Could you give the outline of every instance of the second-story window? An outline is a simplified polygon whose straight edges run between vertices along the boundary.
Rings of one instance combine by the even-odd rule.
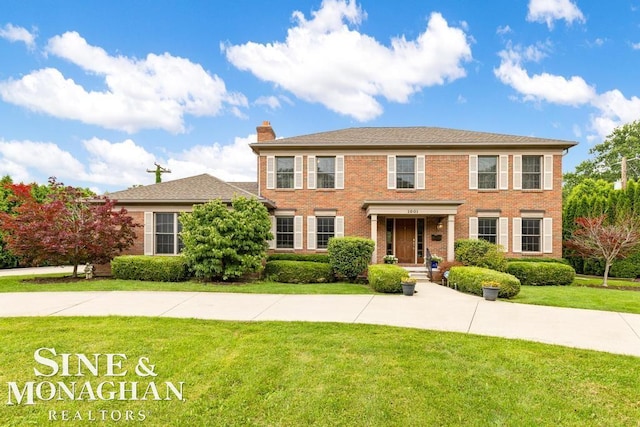
[[[402,157],[398,156],[396,159],[396,188],[401,189],[411,189],[415,188],[415,162],[416,158],[412,156],[410,157]]]
[[[498,159],[497,156],[478,156],[478,189],[497,189],[497,173],[498,169],[497,162]]]
[[[541,189],[541,156],[522,156],[522,189]]]
[[[276,157],[276,188],[294,188],[294,157]]]
[[[335,169],[336,157],[316,157],[317,171],[317,188],[335,188]]]

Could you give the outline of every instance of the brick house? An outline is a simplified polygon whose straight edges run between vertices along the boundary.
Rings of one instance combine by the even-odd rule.
[[[177,237],[178,227],[175,213],[212,198],[230,199],[234,194],[257,196],[268,208],[272,216],[274,240],[269,243],[270,251],[312,253],[325,251],[329,238],[336,236],[359,236],[373,239],[377,243],[372,261],[380,263],[386,254],[394,254],[402,264],[423,264],[427,250],[449,260],[454,258],[454,240],[462,238],[482,238],[502,245],[509,257],[528,256],[562,257],[562,156],[577,142],[428,127],[354,128],[279,139],[268,121],[257,128],[257,142],[251,145],[258,162],[257,183],[225,183],[208,175],[142,187],[110,194],[145,224],[145,237],[134,251],[138,253],[158,253],[164,238],[160,230],[173,230],[173,254],[179,250]],[[193,191],[202,192],[194,198]]]

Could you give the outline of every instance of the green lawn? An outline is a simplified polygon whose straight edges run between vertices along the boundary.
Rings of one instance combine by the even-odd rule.
[[[6,401],[7,382],[56,381],[98,384],[105,381],[137,381],[144,390],[151,379],[157,384],[184,382],[183,401],[71,401],[67,399],[38,402],[34,405],[1,406],[0,426],[57,425],[48,421],[49,411],[69,411],[86,419],[89,410],[119,411],[124,418],[126,410],[145,413],[144,426],[296,426],[311,425],[378,426],[465,425],[556,426],[637,425],[640,415],[637,358],[521,341],[471,335],[367,325],[266,322],[253,323],[151,318],[0,318],[0,381],[3,385],[2,399]],[[34,362],[33,352],[40,347],[54,348],[59,353],[122,353],[128,357],[121,367],[129,371],[125,377],[104,377],[105,365],[101,365],[98,379],[89,374],[84,377],[35,377],[34,367],[48,374],[52,369]],[[157,377],[137,377],[134,371],[139,358],[148,357]],[[69,425],[113,425],[100,422],[82,422]]]
[[[22,281],[35,276],[9,276],[0,278],[0,292],[29,292],[52,291],[170,291],[207,292],[250,293],[285,294],[371,294],[375,293],[368,285],[345,283],[305,284],[290,284],[269,282],[237,283],[224,284],[212,283],[204,283],[193,281],[175,283],[171,282],[150,282],[131,280],[108,279],[85,281],[85,280],[57,283],[34,283]],[[62,277],[63,275],[58,274],[39,277]]]

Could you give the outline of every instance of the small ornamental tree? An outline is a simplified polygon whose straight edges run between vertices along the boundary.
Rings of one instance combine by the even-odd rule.
[[[73,276],[77,277],[78,265],[82,263],[105,263],[134,244],[136,225],[125,209],[116,210],[115,201],[105,197],[98,197],[90,203],[86,197],[86,190],[63,185],[52,178],[50,182],[51,191],[40,204],[36,199],[29,185],[18,184],[11,187],[18,202],[12,213],[0,213],[0,226],[3,231],[7,248],[28,264],[35,265],[46,263],[57,265],[70,264],[74,266]]]
[[[606,222],[606,214],[595,217],[581,217],[576,220],[578,227],[572,234],[572,238],[565,243],[566,247],[587,258],[603,259],[605,263],[603,286],[608,286],[608,276],[611,265],[615,259],[623,258],[634,252],[640,243],[640,224],[639,219],[630,215],[620,216],[610,223]]]
[[[255,198],[238,197],[233,199],[231,209],[220,200],[215,200],[202,205],[195,205],[191,213],[184,213],[179,216],[182,226],[181,238],[184,245],[183,254],[186,258],[195,276],[207,280],[225,280],[236,279],[247,273],[259,271],[262,266],[262,261],[266,255],[267,241],[272,239],[271,224],[267,209]]]
[[[346,277],[349,281],[354,282],[360,274],[364,273],[370,262],[375,246],[375,242],[370,239],[355,237],[335,237],[330,239],[328,245],[329,261],[333,270],[336,275]]]

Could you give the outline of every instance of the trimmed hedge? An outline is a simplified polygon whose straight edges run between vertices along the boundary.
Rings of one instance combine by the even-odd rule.
[[[328,245],[328,251],[331,267],[336,275],[345,277],[352,282],[356,280],[359,275],[365,272],[371,260],[375,245],[374,240],[358,237],[341,237],[330,239]]]
[[[623,278],[629,278],[634,279],[640,276],[640,252],[635,252],[626,258],[622,259],[618,259],[614,261],[611,267],[609,274],[610,277]]]
[[[562,285],[570,285],[573,281],[575,277],[575,270],[570,266],[562,263],[542,262],[518,262],[509,262],[507,269],[507,273],[514,275],[519,279],[522,285],[533,286]]]
[[[469,266],[477,266],[503,272],[507,270],[507,262],[505,254],[499,245],[494,244],[482,239],[461,239],[456,241],[454,245],[455,259]]]
[[[371,288],[377,292],[386,293],[402,293],[402,287],[401,283],[402,279],[408,277],[408,272],[399,266],[390,264],[376,264],[369,266],[368,272],[368,282]]]
[[[186,281],[190,276],[186,259],[182,256],[155,256],[133,255],[128,255],[124,256],[118,256],[111,261],[111,268],[113,276],[118,279],[129,280],[175,282]]]
[[[265,276],[268,280],[283,283],[325,283],[333,281],[333,275],[331,267],[329,264],[319,262],[301,261],[276,260],[267,262],[265,268]]]
[[[520,292],[520,282],[517,277],[507,273],[500,272],[486,268],[470,266],[451,266],[448,280],[451,285],[456,285],[458,289],[464,292],[470,293],[478,295],[482,295],[482,282],[489,281],[495,281],[500,283],[500,290],[498,296],[502,298],[510,298],[516,295]]]
[[[517,258],[507,258],[508,263],[515,262],[534,262],[543,263],[541,262],[548,263],[559,263],[567,265],[571,265],[567,259],[561,258],[539,257],[521,257]]]
[[[285,253],[282,254],[272,254],[267,257],[267,261],[285,260],[288,261],[305,261],[310,262],[329,263],[329,254],[303,254]]]

